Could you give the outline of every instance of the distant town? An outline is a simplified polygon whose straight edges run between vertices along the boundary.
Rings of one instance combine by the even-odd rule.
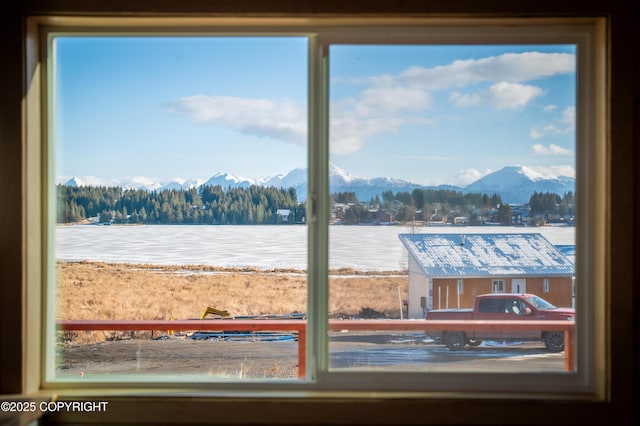
[[[529,203],[521,204],[504,204],[498,194],[491,195],[474,193],[463,194],[455,191],[441,190],[414,190],[413,192],[383,193],[382,200],[377,197],[369,203],[360,203],[355,201],[352,193],[340,193],[332,195],[331,215],[331,223],[352,225],[373,224],[378,225],[407,224],[424,226],[468,225],[472,226],[489,225],[518,226],[575,225],[574,204],[574,194],[570,192],[562,195],[550,193],[533,193]]]

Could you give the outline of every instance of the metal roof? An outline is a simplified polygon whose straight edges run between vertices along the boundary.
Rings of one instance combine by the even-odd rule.
[[[399,238],[425,274],[431,277],[474,277],[497,276],[566,276],[574,274],[574,264],[559,250],[540,234],[534,233],[515,234],[511,233],[497,234],[418,234],[399,234]]]
[[[575,245],[555,245],[555,247],[573,263],[575,264],[575,260],[576,252]]]

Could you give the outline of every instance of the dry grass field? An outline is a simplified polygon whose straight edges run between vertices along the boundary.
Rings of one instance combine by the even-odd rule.
[[[184,319],[199,318],[207,306],[228,312],[233,316],[299,313],[306,313],[307,284],[304,271],[282,270],[265,271],[246,269],[225,269],[203,266],[169,266],[83,262],[66,263],[59,262],[56,273],[57,281],[56,294],[58,319],[133,319],[138,320],[161,319]],[[340,270],[331,272],[330,286],[329,314],[333,317],[349,317],[364,313],[377,312],[393,318],[400,318],[398,294],[399,287],[402,301],[406,300],[408,280],[405,272],[364,273],[350,270]],[[116,339],[123,336],[121,332],[94,332],[90,333],[65,332],[64,340],[87,343]],[[150,337],[150,333],[138,332],[135,337]]]

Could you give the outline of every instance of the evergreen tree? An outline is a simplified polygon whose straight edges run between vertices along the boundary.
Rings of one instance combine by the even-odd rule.
[[[413,190],[411,194],[412,202],[414,206],[417,210],[419,210],[423,209],[424,205],[424,191],[420,189],[417,188]]]
[[[109,223],[112,221],[113,217],[110,210],[104,210],[99,214],[100,220],[99,218],[99,223]]]
[[[494,193],[491,197],[491,207],[497,207],[500,205],[502,205],[502,200],[500,196],[498,194]]]
[[[141,207],[139,212],[138,214],[140,223],[147,223],[147,219],[148,219],[146,210],[144,206],[142,207]]]
[[[498,209],[498,222],[503,225],[511,225],[512,223],[512,211],[511,207],[507,204],[501,204],[499,208]]]

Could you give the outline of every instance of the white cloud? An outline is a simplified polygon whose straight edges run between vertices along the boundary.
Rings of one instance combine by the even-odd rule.
[[[540,139],[547,135],[552,133],[556,134],[557,130],[556,126],[551,124],[546,124],[548,125],[540,126],[531,129],[529,134],[530,138],[535,139]]]
[[[429,124],[430,120],[410,115],[379,114],[377,110],[370,110],[359,101],[350,98],[336,103],[331,106],[330,129],[330,148],[332,153],[345,155],[358,151],[364,144],[367,138],[383,132],[393,132],[403,125],[412,124]]]
[[[516,83],[500,82],[493,85],[488,89],[491,97],[491,103],[495,109],[501,110],[504,109],[521,109],[530,101],[541,94],[542,94],[542,90],[536,86],[526,85]]]
[[[345,155],[358,151],[364,144],[366,139],[383,132],[392,132],[404,125],[411,124],[430,124],[431,121],[416,114],[431,106],[431,94],[418,88],[384,85],[367,88],[356,96],[348,98],[332,103],[330,110],[330,148],[332,153]]]
[[[550,112],[555,110],[559,107],[557,105],[551,104],[550,105],[546,105],[543,109],[543,111],[548,112]]]
[[[176,113],[183,113],[191,117],[196,123],[212,123],[233,129],[243,133],[280,140],[302,145],[306,143],[306,109],[298,106],[292,101],[287,99],[276,101],[268,99],[258,99],[224,96],[216,96],[196,95],[194,96],[184,97],[167,105],[170,111]]]
[[[563,148],[559,146],[554,144],[550,144],[549,147],[551,154],[556,155],[572,155],[573,153],[571,150]]]
[[[430,90],[443,90],[454,87],[462,87],[483,82],[494,82],[503,81],[515,83],[534,80],[559,74],[575,73],[575,54],[561,53],[523,52],[525,53],[507,53],[502,55],[478,59],[458,60],[447,65],[430,68],[416,67],[409,68],[398,76],[398,80],[420,86]],[[388,81],[393,77],[385,76],[378,79],[378,81]]]
[[[331,141],[330,146],[332,153],[339,154],[350,154],[359,150],[363,145],[365,139],[375,133],[383,130],[380,126],[384,123],[377,123],[360,119],[354,114],[340,114],[336,116],[332,115],[331,122],[330,132],[329,136]]]
[[[505,82],[499,82],[490,86],[487,90],[464,94],[459,92],[451,92],[450,99],[457,107],[465,107],[485,105],[486,104],[497,110],[502,110],[509,109],[514,110],[521,109],[527,105],[531,100],[539,96],[543,93],[542,89],[536,86]]]
[[[539,144],[535,144],[531,146],[533,154],[538,155],[548,155],[548,149],[543,145]]]
[[[450,95],[450,99],[454,105],[463,108],[474,106],[482,104],[485,100],[482,94],[477,92],[475,93],[464,94],[459,92],[452,92]]]
[[[502,55],[478,59],[458,60],[446,65],[430,68],[412,67],[396,76],[386,75],[372,79],[374,84],[406,84],[432,91],[462,88],[481,83],[493,83],[486,89],[466,93],[460,90],[453,91],[449,98],[454,105],[461,107],[488,105],[497,110],[515,110],[524,108],[530,101],[544,93],[539,87],[521,83],[551,76],[575,72],[575,55],[566,53],[523,52],[525,53],[507,53]]]
[[[484,172],[480,172],[480,171],[474,168],[464,170],[460,170],[456,175],[454,184],[456,185],[465,186],[472,183],[486,175],[492,172],[488,170]]]
[[[575,107],[567,107],[562,112],[559,118],[558,118],[553,122],[538,126],[531,129],[529,135],[533,139],[540,139],[549,135],[556,136],[569,134],[575,130]]]
[[[573,151],[566,149],[554,144],[550,144],[547,146],[540,144],[535,144],[531,146],[533,155],[552,156],[564,156],[573,155]]]
[[[575,128],[575,107],[567,107],[562,113],[561,122],[571,127],[571,128]]]
[[[523,82],[550,76],[575,72],[575,55],[563,53],[519,52],[478,59],[458,60],[449,64],[430,68],[412,67],[398,74],[388,74],[357,81],[369,85],[356,95],[331,104],[331,152],[345,154],[358,151],[368,139],[382,132],[392,132],[407,124],[428,124],[433,122],[423,114],[432,105],[432,91],[458,89],[450,95],[451,102],[461,107],[487,104],[498,110],[522,108],[543,92],[540,88]],[[195,95],[183,98],[168,104],[169,111],[186,114],[197,123],[212,123],[245,133],[302,145],[306,143],[306,107],[300,106],[290,100],[253,99],[240,97]],[[493,83],[486,89],[468,93],[461,90],[470,85],[479,83]],[[535,138],[544,136],[544,129],[533,129],[531,136]],[[562,118],[563,125],[569,126]]]
[[[535,128],[530,130],[529,137],[532,139],[539,139],[543,137],[543,135],[541,131]]]
[[[382,110],[390,112],[394,112],[402,110],[422,110],[431,105],[431,97],[428,92],[419,88],[396,86],[390,87],[372,87],[365,90],[360,94],[358,103],[361,107],[365,107],[371,112],[378,110]]]

